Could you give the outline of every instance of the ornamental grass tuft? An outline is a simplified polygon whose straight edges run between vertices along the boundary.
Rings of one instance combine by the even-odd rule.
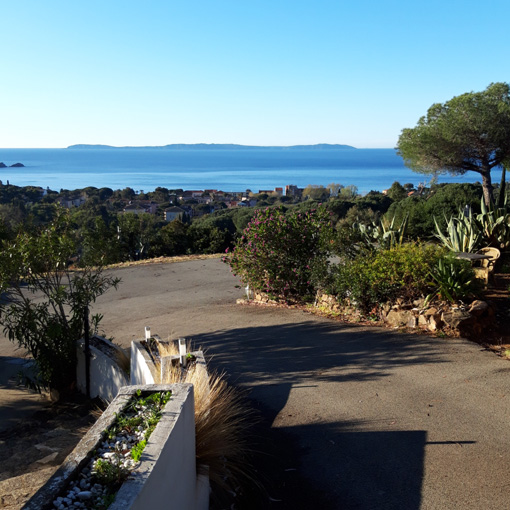
[[[238,487],[248,484],[257,485],[248,458],[251,453],[249,445],[249,431],[255,420],[255,415],[241,392],[228,384],[224,374],[210,374],[200,366],[191,363],[188,368],[183,370],[180,366],[175,366],[162,377],[161,384],[191,383],[194,387],[197,473],[208,473],[213,492],[221,500],[221,494],[234,491]],[[158,344],[161,356],[178,355],[178,347],[176,342]],[[192,350],[190,342],[187,344],[187,353]],[[156,372],[160,372],[159,366]]]

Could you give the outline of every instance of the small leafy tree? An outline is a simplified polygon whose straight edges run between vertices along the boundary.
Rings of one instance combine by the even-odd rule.
[[[403,186],[397,181],[395,181],[392,185],[387,191],[387,196],[388,196],[394,201],[399,201],[404,200],[407,196],[407,192],[404,186]]]
[[[358,194],[358,190],[357,186],[353,185],[349,185],[344,187],[340,190],[339,194],[341,197],[350,198],[355,198]]]
[[[16,342],[33,356],[37,369],[36,378],[28,381],[37,389],[44,387],[57,390],[62,395],[73,388],[76,378],[76,343],[84,334],[86,311],[94,301],[111,287],[116,287],[121,280],[104,274],[101,267],[86,267],[78,271],[69,268],[69,261],[77,252],[68,214],[60,211],[53,222],[43,229],[35,233],[22,232],[12,241],[4,243],[2,256],[0,260],[0,292],[2,296],[0,303],[0,322],[9,341]],[[97,327],[102,316],[96,314],[91,320],[93,329]]]
[[[122,260],[122,256],[119,238],[119,233],[115,222],[106,223],[99,215],[93,218],[93,225],[82,228],[79,234],[82,239],[81,244],[81,249],[80,264],[84,266],[113,264]]]
[[[341,189],[343,189],[344,186],[341,184],[332,182],[326,187],[329,192],[331,197],[337,197]]]
[[[170,222],[163,227],[162,227],[160,232],[165,249],[165,254],[171,256],[180,255],[185,254],[188,246],[188,225],[184,223],[181,220],[177,219]]]
[[[150,257],[153,247],[158,245],[159,227],[157,218],[151,214],[134,214],[129,213],[118,215],[118,243],[124,258],[128,260],[141,260]]]
[[[304,188],[303,192],[303,196],[313,200],[326,200],[330,194],[330,190],[321,185],[309,185]]]
[[[399,202],[393,203],[389,209],[387,216],[391,217],[395,216],[397,221],[402,221],[407,215],[408,219],[406,235],[413,239],[422,239],[433,238],[436,231],[434,221],[435,217],[439,226],[444,231],[450,217],[457,215],[458,211],[469,206],[474,213],[479,211],[482,190],[480,185],[464,183],[451,183],[436,186],[426,195],[415,194]]]
[[[320,272],[326,269],[331,234],[330,215],[324,208],[305,212],[293,211],[286,215],[283,208],[268,208],[257,211],[230,254],[224,257],[224,261],[229,264],[234,273],[254,290],[265,292],[276,298],[291,298],[306,299],[311,297],[315,291],[314,281]]]
[[[207,226],[206,224],[196,223],[191,225],[188,231],[188,237],[190,245],[188,250],[192,253],[200,253],[211,254],[224,252],[227,247],[231,245],[232,239],[232,235],[227,228],[223,230],[216,226]]]

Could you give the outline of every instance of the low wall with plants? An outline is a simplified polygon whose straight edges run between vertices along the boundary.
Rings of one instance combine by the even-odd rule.
[[[250,427],[253,416],[252,410],[241,393],[227,383],[223,374],[209,373],[203,352],[199,350],[193,350],[190,344],[181,339],[177,342],[160,341],[156,336],[148,339],[132,343],[134,362],[132,372],[133,377],[137,377],[141,374],[158,379],[162,384],[180,382],[193,384],[195,404],[195,431],[197,471],[203,492],[209,494],[209,486],[213,500],[219,502],[229,498],[243,486],[252,485],[254,476],[249,461],[249,442],[246,434]]]
[[[130,383],[134,385],[159,383],[167,381],[173,367],[181,366],[181,355],[177,354],[178,348],[174,349],[170,346],[172,342],[161,341],[156,337],[151,339],[150,343],[142,340],[134,340],[131,344],[131,356]],[[190,347],[186,345],[186,353],[182,356],[186,359],[184,363],[189,363],[193,362],[195,370],[202,370],[207,376],[207,366],[204,355],[202,351],[195,351],[189,352]]]
[[[155,508],[195,509],[200,510],[208,508],[208,491],[196,474],[193,388],[191,384],[149,385],[137,387],[123,387],[117,396],[56,472],[24,507],[29,510],[36,510],[76,508],[109,508],[115,510]],[[161,410],[149,414],[147,410],[150,401],[164,402]],[[149,438],[142,439],[147,436],[146,425],[152,430]]]

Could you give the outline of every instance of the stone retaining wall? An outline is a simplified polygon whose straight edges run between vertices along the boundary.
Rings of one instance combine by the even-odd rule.
[[[439,305],[424,307],[422,299],[412,304],[401,303],[391,306],[387,304],[381,306],[377,317],[383,322],[393,327],[419,328],[433,332],[443,331],[454,335],[458,335],[468,338],[480,338],[485,328],[493,322],[495,314],[494,310],[485,301],[477,300],[468,305],[451,305],[443,303]],[[317,297],[316,306],[329,312],[356,320],[360,320],[360,312],[353,307],[340,304],[333,295],[322,294]]]

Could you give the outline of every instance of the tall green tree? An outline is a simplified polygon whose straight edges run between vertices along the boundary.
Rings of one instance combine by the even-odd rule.
[[[476,172],[481,175],[485,203],[489,204],[492,199],[493,189],[490,170],[501,165],[510,155],[510,86],[506,83],[492,83],[485,91],[465,93],[442,104],[435,104],[430,107],[426,116],[420,118],[416,127],[403,129],[397,145],[398,152],[403,158],[406,165],[416,172],[435,175],[448,172],[454,175],[460,175],[470,171]]]
[[[407,196],[407,192],[405,188],[397,181],[395,181],[392,185],[387,191],[387,196],[389,196],[393,201],[397,201],[404,200]]]

